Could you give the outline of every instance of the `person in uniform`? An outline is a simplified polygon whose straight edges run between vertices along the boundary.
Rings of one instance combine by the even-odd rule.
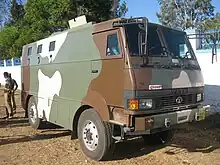
[[[16,108],[15,95],[15,91],[17,90],[18,86],[17,82],[15,81],[17,80],[12,79],[11,74],[12,73],[9,73],[9,77],[13,83],[11,88],[12,88],[11,96],[12,100],[12,106],[13,112],[15,115],[16,112],[16,110],[17,106]]]
[[[3,74],[5,79],[4,94],[5,103],[6,109],[6,118],[12,118],[13,116],[12,106],[11,99],[11,94],[13,83],[11,79],[10,80],[8,72],[4,72]]]

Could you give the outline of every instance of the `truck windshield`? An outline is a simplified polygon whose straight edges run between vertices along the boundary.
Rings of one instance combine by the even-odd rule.
[[[125,30],[127,38],[128,44],[130,55],[135,56],[140,55],[139,46],[139,40],[140,32],[141,34],[146,34],[144,29],[142,28],[144,27],[142,23],[139,24],[130,24],[125,26]],[[144,39],[145,35],[143,37]]]
[[[193,59],[195,58],[191,47],[189,42],[186,36],[185,32],[183,32],[175,30],[168,28],[163,27],[162,30],[162,32],[165,38],[167,45],[168,49],[175,57],[185,59]]]
[[[147,48],[148,56],[159,56],[157,57],[171,55],[172,57],[188,59],[195,59],[195,56],[193,52],[189,42],[186,36],[185,32],[183,32],[175,30],[161,26],[152,23],[148,23],[147,34]],[[131,56],[137,56],[141,55],[139,47],[140,41],[140,33],[145,33],[145,29],[142,28],[141,23],[139,24],[130,24],[125,26],[125,31],[126,33],[129,50]],[[166,43],[167,43],[167,48],[165,45],[163,38],[164,38]]]
[[[130,54],[132,56],[137,56],[141,55],[139,49],[139,44],[140,38],[139,40],[140,33],[145,33],[145,29],[141,28],[140,27],[141,24],[131,24],[125,26],[125,31],[127,36],[127,40]],[[147,45],[149,53],[149,56],[161,56],[163,53],[163,48],[160,39],[160,37],[157,31],[157,26],[153,24],[149,24],[148,27],[147,32],[148,36],[147,41]],[[146,36],[144,35],[142,38],[143,38]]]

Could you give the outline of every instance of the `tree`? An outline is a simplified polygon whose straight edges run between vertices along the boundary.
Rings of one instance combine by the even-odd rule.
[[[15,23],[17,24],[23,18],[24,14],[24,6],[22,4],[23,0],[0,0],[0,25],[10,25]]]
[[[87,19],[87,21],[98,22],[110,19],[111,17],[112,0],[105,0],[107,1],[99,0],[88,0],[84,1],[74,0],[56,0],[58,1],[50,0],[28,0],[26,6],[25,5],[26,12],[25,19],[28,24],[28,26],[39,28],[43,28],[42,30],[47,33],[47,32],[52,33],[57,30],[60,29],[64,29],[68,27],[68,20],[81,15],[86,15]],[[116,9],[117,11],[117,16],[124,16],[127,11],[126,3],[122,1],[122,5],[118,5]]]
[[[219,23],[220,21],[220,13],[218,11],[215,16],[215,18]]]
[[[161,23],[168,26],[175,28],[179,28],[183,30],[190,28],[199,28],[199,25],[205,20],[209,18],[213,18],[214,16],[214,7],[211,3],[211,0],[171,0],[173,1],[167,0],[158,0],[161,10],[157,15],[158,18]]]
[[[8,18],[7,17],[9,12],[10,4],[10,0],[0,0],[0,24],[2,27],[4,23],[7,22]]]
[[[207,19],[203,21],[205,22],[201,23],[200,28],[200,30],[205,31],[213,30],[214,31],[218,30],[219,32],[220,26],[220,13],[216,13],[215,17],[211,19]]]
[[[116,17],[121,17],[126,16],[124,15],[128,12],[128,8],[127,5],[125,1],[120,2],[120,0],[119,0],[116,10]]]
[[[103,21],[116,17],[121,17],[125,15],[128,10],[127,5],[125,1],[117,0],[105,0],[107,1],[99,0],[85,0],[87,1],[76,0],[77,12],[77,16],[84,15],[87,17],[88,21],[97,22]]]
[[[15,42],[18,38],[19,34],[19,32],[17,28],[13,26],[7,26],[1,31],[0,36],[0,48],[1,58],[5,58],[18,56],[18,53],[17,55],[15,50],[14,52],[15,46],[16,48]]]
[[[177,17],[177,15],[174,2],[173,1],[165,0],[158,0],[160,7],[160,13],[156,13],[157,17],[158,17],[159,21],[160,22],[164,25],[172,27],[178,27],[179,25]]]
[[[25,13],[24,6],[21,4],[22,3],[15,0],[12,0],[12,4],[10,10],[10,24],[15,24],[20,22],[20,21],[24,16]]]
[[[38,40],[47,37],[53,33],[68,28],[68,20],[69,20],[81,15],[86,15],[88,21],[98,22],[107,20],[113,17],[112,8],[113,0],[56,0],[58,1],[50,0],[28,0],[25,6],[15,0],[11,0],[12,2],[10,6],[10,13],[6,15],[8,15],[10,19],[3,30],[0,34],[0,52],[3,58],[10,57],[17,57],[21,56],[22,46],[24,45]],[[123,0],[122,2],[118,0],[118,2],[115,10],[118,17],[124,16],[128,10],[125,2]],[[11,1],[9,0],[3,0],[6,1]]]

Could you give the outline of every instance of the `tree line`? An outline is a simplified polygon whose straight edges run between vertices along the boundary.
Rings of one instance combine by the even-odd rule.
[[[0,55],[2,59],[16,57],[20,57],[22,52],[22,46],[40,39],[47,37],[53,33],[59,31],[61,31],[68,28],[68,20],[72,19],[78,16],[85,14],[87,18],[87,21],[98,22],[107,20],[113,17],[120,17],[125,15],[128,10],[126,3],[123,1],[117,0],[118,2],[113,10],[113,0],[55,0],[29,0],[24,4],[22,0],[0,0],[0,24],[1,28],[0,35]]]
[[[160,6],[160,12],[156,13],[157,16],[159,20],[162,24],[173,28],[177,28],[181,30],[194,29],[201,32],[202,33],[212,33],[212,37],[208,36],[204,37],[204,40],[207,44],[216,43],[220,41],[220,14],[219,12],[215,12],[215,8],[212,4],[212,0],[158,0],[158,2]]]
[[[212,0],[158,0],[158,2],[160,6],[160,12],[156,13],[159,20],[162,24],[167,26],[184,30],[191,28],[196,29],[203,31],[218,29],[220,29],[220,13],[215,13],[215,8],[212,4]]]

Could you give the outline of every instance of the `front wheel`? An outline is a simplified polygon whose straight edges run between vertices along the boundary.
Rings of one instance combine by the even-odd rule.
[[[97,161],[109,159],[112,155],[114,148],[114,141],[112,137],[113,132],[112,134],[113,129],[111,124],[106,122],[103,122],[96,111],[92,109],[91,109],[84,111],[80,116],[77,130],[78,134],[78,137],[83,153],[90,158]]]

